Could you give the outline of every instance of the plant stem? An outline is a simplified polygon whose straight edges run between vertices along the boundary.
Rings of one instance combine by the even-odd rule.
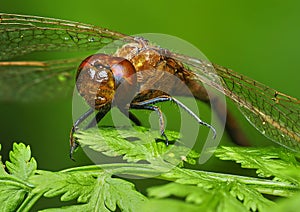
[[[113,175],[122,174],[132,175],[136,177],[153,177],[169,181],[173,181],[178,178],[173,179],[167,176],[172,176],[172,174],[164,175],[167,171],[180,173],[180,176],[190,178],[196,178],[200,177],[204,178],[217,180],[224,183],[233,182],[237,182],[252,186],[257,190],[262,193],[281,196],[290,196],[300,190],[300,187],[296,185],[292,185],[289,183],[281,182],[277,182],[270,180],[262,179],[258,178],[235,175],[220,173],[209,172],[205,171],[193,170],[181,168],[176,167],[172,169],[169,167],[154,166],[150,164],[138,164],[118,163],[113,164],[109,164],[93,165],[81,167],[72,168],[61,171],[64,172],[68,172],[81,171],[94,172],[95,175],[99,174],[99,171],[106,171]],[[174,176],[179,176],[178,175],[173,175]]]
[[[32,193],[32,191],[22,203],[20,207],[18,208],[17,212],[25,212],[29,211],[36,201],[38,201],[38,200],[43,194],[43,192],[36,193]]]

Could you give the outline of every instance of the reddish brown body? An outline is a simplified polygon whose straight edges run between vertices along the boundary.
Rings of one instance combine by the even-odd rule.
[[[217,107],[223,105],[218,105],[217,99],[210,100],[206,90],[200,83],[194,80],[193,72],[185,68],[183,64],[172,58],[167,50],[151,46],[141,43],[130,43],[125,45],[116,52],[114,56],[99,54],[93,55],[85,59],[79,67],[77,74],[76,80],[77,89],[81,95],[92,108],[99,111],[96,117],[97,123],[109,111],[112,106],[116,106],[123,112],[131,108],[136,109],[144,109],[156,111],[159,116],[161,135],[165,137],[166,143],[168,145],[168,140],[164,133],[164,122],[162,113],[158,107],[151,104],[163,101],[173,101],[185,110],[196,119],[198,123],[210,128],[214,133],[215,138],[216,132],[214,128],[200,119],[181,103],[177,100],[171,97],[170,94],[175,95],[186,96],[191,93],[198,99],[205,102],[215,101]],[[89,111],[76,121],[71,131],[71,156],[77,145],[73,137],[73,134],[81,122],[92,113],[90,109]],[[226,128],[234,131],[236,125],[231,125]],[[135,118],[129,112],[129,118],[134,121]],[[218,108],[214,108],[218,113]],[[221,118],[224,114],[219,114]]]
[[[182,87],[187,86],[193,89],[197,88],[197,95],[200,100],[208,101],[208,97],[205,89],[199,89],[200,85],[195,87],[196,83],[189,79],[190,72],[186,70],[181,63],[167,56],[165,51],[163,52],[158,48],[144,48],[142,44],[133,43],[125,45],[117,51],[114,57],[109,55],[101,54],[92,55],[84,60],[79,67],[76,79],[76,84],[79,92],[92,108],[99,110],[107,104],[111,104],[115,96],[116,90],[120,84],[125,82],[128,84],[122,94],[118,95],[118,100],[124,95],[132,95],[132,102],[140,102],[162,96],[166,96],[170,92],[180,95],[184,95]],[[172,75],[180,78],[180,84],[171,79]],[[146,87],[152,87],[156,89],[150,90]],[[134,94],[132,93],[134,88],[135,90]]]

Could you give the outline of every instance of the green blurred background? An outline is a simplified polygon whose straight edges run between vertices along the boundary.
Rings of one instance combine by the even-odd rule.
[[[88,23],[112,29],[127,34],[150,33],[163,33],[179,37],[191,43],[201,50],[212,62],[228,67],[280,91],[299,98],[299,76],[300,64],[299,60],[300,46],[300,1],[281,1],[277,0],[269,1],[240,1],[236,0],[218,1],[203,1],[199,0],[183,1],[163,1],[159,0],[143,1],[134,0],[122,1],[101,1],[97,0],[85,1],[70,1],[62,0],[40,1],[33,0],[19,1],[14,0],[6,1],[1,0],[0,11],[7,13],[15,13],[51,17]],[[8,155],[7,151],[11,148],[13,141],[20,141],[31,145],[32,151],[40,169],[58,170],[68,167],[89,163],[87,159],[81,159],[79,155],[75,163],[69,159],[68,152],[69,148],[68,143],[69,130],[72,123],[71,114],[72,110],[71,99],[28,104],[0,102],[0,142],[2,146],[2,154],[5,159]],[[254,142],[266,144],[266,139],[262,136],[235,110],[242,126]],[[225,135],[223,143],[228,142]]]

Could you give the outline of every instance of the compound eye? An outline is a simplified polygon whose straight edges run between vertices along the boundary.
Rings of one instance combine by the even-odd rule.
[[[80,94],[91,107],[97,110],[106,104],[111,102],[114,96],[115,88],[115,82],[113,74],[109,67],[106,64],[102,65],[101,63],[102,59],[100,55],[92,55],[84,60],[80,65],[77,72],[76,79],[76,83],[77,89]]]
[[[127,60],[122,58],[122,60],[111,67],[111,69],[114,75],[115,79],[116,87],[117,87],[122,83],[125,81],[130,85],[134,85],[136,82],[136,71],[132,63]]]
[[[126,92],[121,95],[128,95],[129,91],[134,89],[130,88],[136,84],[136,78],[135,69],[133,65],[127,60],[123,58],[117,57],[113,57],[108,55],[102,54],[95,54],[85,59],[80,65],[77,72],[76,79],[76,85],[78,90],[80,94],[92,108],[98,109],[105,104],[112,102],[115,96],[115,91],[123,82],[126,86],[122,89]]]

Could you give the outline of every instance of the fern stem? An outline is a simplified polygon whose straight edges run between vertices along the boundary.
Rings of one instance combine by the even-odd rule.
[[[258,191],[262,193],[281,196],[291,196],[300,190],[299,186],[284,182],[277,182],[270,180],[262,179],[258,178],[227,174],[210,172],[197,170],[193,170],[181,168],[174,167],[171,171],[170,167],[153,166],[152,164],[138,164],[118,163],[113,164],[108,164],[94,165],[79,167],[72,168],[61,171],[64,172],[78,172],[76,171],[94,172],[95,175],[99,174],[99,170],[101,172],[105,171],[113,175],[121,174],[125,174],[130,175],[141,177],[154,177],[158,179],[162,179],[168,181],[172,181],[177,178],[171,176],[177,176],[176,172],[181,174],[179,176],[184,176],[191,179],[194,178],[199,179],[199,175],[203,179],[214,181],[218,181],[224,183],[236,182],[252,186]],[[166,171],[170,171],[167,175],[163,174],[168,172]]]
[[[39,192],[41,193],[29,193],[29,194],[26,199],[22,202],[21,206],[18,208],[17,212],[25,212],[30,211],[30,210],[32,207],[38,200],[43,194],[43,192]]]

